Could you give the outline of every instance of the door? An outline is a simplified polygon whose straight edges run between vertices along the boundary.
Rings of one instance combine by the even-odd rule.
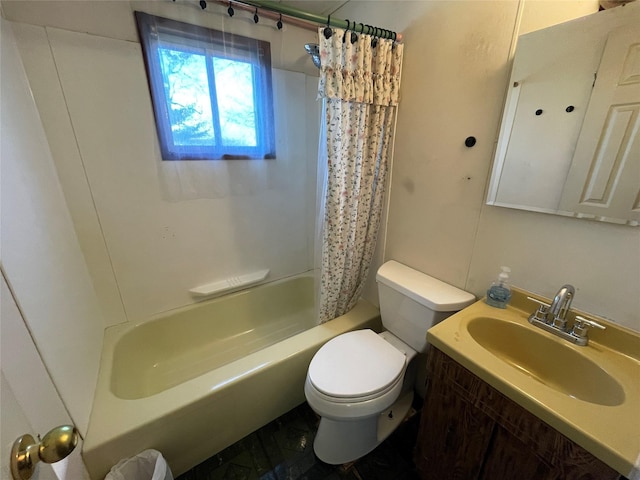
[[[606,217],[610,219],[620,219],[619,223],[639,224],[640,220],[640,29],[636,25],[618,29],[609,35],[577,145],[560,204],[560,210],[572,212],[585,217]]]
[[[34,344],[2,271],[0,298],[0,394],[2,407],[0,411],[1,466],[0,479],[11,479],[9,460],[12,446],[15,439],[25,434],[30,434],[36,439],[38,434],[42,436],[55,426],[73,423],[49,376]],[[80,455],[82,440],[68,458],[51,466],[39,461],[32,479],[39,480],[80,480],[89,478]]]

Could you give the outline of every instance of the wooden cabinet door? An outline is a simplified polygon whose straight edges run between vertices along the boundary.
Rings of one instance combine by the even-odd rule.
[[[416,459],[416,465],[423,480],[472,480],[478,478],[482,466],[484,455],[489,443],[494,421],[459,396],[432,390],[431,388],[428,394],[423,407]]]
[[[519,439],[500,426],[496,426],[490,448],[488,450],[480,479],[485,480],[509,479],[528,480],[549,480],[553,478],[550,467],[540,460],[527,445],[519,441]]]
[[[619,480],[619,475],[580,447],[570,442],[566,442],[561,438],[557,438],[554,446],[559,451],[550,450],[546,448],[538,449],[539,445],[532,446],[522,442],[507,428],[497,425],[490,445],[488,449],[480,478],[486,480],[516,479],[521,480]],[[551,454],[542,456],[535,453],[541,450],[545,450]]]

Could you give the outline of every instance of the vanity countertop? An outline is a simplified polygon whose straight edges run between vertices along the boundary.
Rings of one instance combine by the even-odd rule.
[[[592,319],[606,326],[606,330],[589,332],[590,340],[588,346],[577,346],[530,324],[527,318],[538,306],[526,296],[547,300],[514,287],[511,304],[505,309],[493,308],[481,300],[428,330],[427,338],[430,343],[499,391],[584,448],[608,465],[629,478],[640,473],[640,333],[584,312],[571,311],[568,317],[571,324],[576,314]],[[506,329],[505,341],[509,341],[509,332],[517,330],[521,337],[529,335],[548,337],[531,345],[548,345],[550,341],[560,343],[551,350],[561,353],[563,360],[574,358],[596,365],[600,371],[614,379],[623,392],[613,404],[604,404],[583,400],[552,386],[515,362],[505,361],[480,344],[470,332],[469,327],[474,321],[477,328],[479,322],[515,324]],[[553,357],[556,353],[532,350],[529,355]],[[559,361],[557,367],[560,372],[568,368]],[[597,390],[599,385],[589,387]]]

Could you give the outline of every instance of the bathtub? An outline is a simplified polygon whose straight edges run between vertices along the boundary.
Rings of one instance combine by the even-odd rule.
[[[162,452],[175,475],[179,475],[303,402],[306,371],[312,356],[325,342],[337,335],[354,329],[369,328],[379,331],[381,327],[378,309],[362,299],[349,313],[322,325],[314,325],[314,282],[312,276],[300,276],[268,284],[177,310],[135,325],[117,325],[106,330],[100,370],[89,427],[82,454],[92,480],[102,480],[111,467],[123,458],[130,457],[147,448],[153,448]]]

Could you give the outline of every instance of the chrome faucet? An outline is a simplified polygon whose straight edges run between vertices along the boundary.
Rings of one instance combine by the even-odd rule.
[[[562,286],[555,296],[551,304],[546,303],[531,297],[526,298],[539,304],[538,309],[528,317],[531,324],[580,346],[584,346],[588,344],[588,339],[587,332],[589,327],[605,329],[604,326],[592,320],[576,315],[576,321],[571,331],[567,327],[567,317],[575,292],[575,288],[571,285],[567,284]]]
[[[567,330],[566,326],[567,322],[566,316],[570,308],[575,292],[575,288],[569,284],[565,284],[560,289],[555,296],[554,299],[549,308],[547,316],[547,323],[563,331]]]

